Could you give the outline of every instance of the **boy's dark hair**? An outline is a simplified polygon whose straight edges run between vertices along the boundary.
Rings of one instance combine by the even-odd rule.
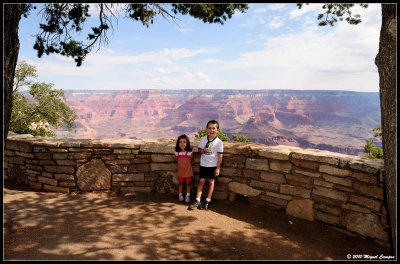
[[[186,139],[187,144],[185,150],[186,151],[192,151],[192,149],[190,145],[190,141],[188,136],[185,134],[181,135],[180,135],[177,140],[176,143],[175,151],[178,152],[182,151],[181,150],[179,146],[179,143],[180,139]]]
[[[208,128],[208,125],[211,124],[216,124],[217,125],[217,129],[219,129],[219,125],[218,121],[214,120],[211,120],[207,122],[206,128]]]

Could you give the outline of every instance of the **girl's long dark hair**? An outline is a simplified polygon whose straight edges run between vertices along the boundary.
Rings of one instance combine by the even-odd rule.
[[[185,150],[186,151],[192,151],[192,149],[190,145],[190,141],[188,136],[185,134],[181,135],[180,135],[177,140],[176,143],[175,151],[177,152],[181,152],[181,150],[179,146],[179,143],[180,139],[186,139],[187,143]]]

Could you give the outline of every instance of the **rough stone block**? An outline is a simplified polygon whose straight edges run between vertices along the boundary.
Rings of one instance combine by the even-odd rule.
[[[58,173],[73,174],[75,170],[75,168],[70,166],[44,166],[45,171],[49,172]]]
[[[317,220],[334,225],[340,225],[340,217],[331,215],[326,213],[324,213],[318,210],[315,210],[314,213],[314,218]]]
[[[232,168],[221,167],[220,171],[220,175],[230,176],[231,177],[241,177],[242,175],[242,169],[238,169]]]
[[[128,170],[128,166],[126,165],[109,165],[109,170],[110,168],[111,173],[116,173],[127,172]]]
[[[326,165],[320,165],[319,167],[319,171],[322,172],[332,175],[344,177],[349,176],[351,176],[352,172],[348,170],[342,169],[337,168],[332,166]]]
[[[259,159],[247,158],[246,163],[246,167],[247,169],[262,170],[269,170],[268,161],[267,159]]]
[[[71,181],[75,180],[74,175],[68,174],[55,174],[54,177],[55,179],[65,181]]]
[[[262,192],[259,190],[254,189],[243,183],[234,182],[230,182],[228,185],[228,187],[229,191],[240,194],[245,195],[249,197],[253,197],[257,196]]]
[[[284,172],[288,173],[290,172],[292,168],[292,164],[288,162],[272,160],[270,162],[270,169],[276,171]]]
[[[289,180],[298,182],[307,184],[309,184],[307,185],[312,184],[313,181],[312,178],[306,176],[294,174],[286,174],[286,178],[289,182]]]
[[[334,153],[333,152],[325,151],[314,149],[305,149],[298,151],[294,151],[291,155],[292,158],[300,160],[313,161],[315,162],[326,163],[333,165],[338,165],[339,163],[339,158],[335,157]]]
[[[59,181],[58,184],[60,187],[66,187],[70,188],[72,187],[76,187],[76,185],[75,181]]]
[[[384,199],[383,194],[383,189],[377,186],[372,185],[359,182],[354,182],[354,189],[358,192],[362,194],[367,196],[376,198],[382,200]]]
[[[98,190],[107,190],[111,188],[111,173],[101,159],[92,159],[92,160],[84,164],[78,168],[76,175],[78,188],[83,191]]]
[[[325,181],[330,182],[337,184],[344,185],[342,186],[352,187],[352,180],[348,178],[337,177],[326,174],[325,174],[321,176]]]
[[[260,179],[263,181],[280,184],[285,183],[286,183],[285,177],[284,174],[275,172],[263,171],[260,174]]]
[[[260,199],[268,203],[271,203],[277,205],[286,207],[288,203],[288,201],[284,199],[282,199],[275,197],[264,195],[260,195]]]
[[[56,179],[52,179],[40,176],[38,176],[38,182],[44,183],[49,185],[56,186],[57,186],[57,181]]]
[[[52,159],[52,154],[50,153],[35,153],[36,160],[37,159],[43,159],[47,160]]]
[[[300,218],[305,219],[310,221],[314,221],[314,218],[313,201],[309,199],[302,199],[300,200],[291,200],[287,205],[286,210],[286,214],[289,215]]]
[[[290,153],[293,151],[297,150],[298,151],[302,149],[296,147],[292,147],[280,145],[277,146],[269,146],[260,150],[259,153],[260,156],[273,159],[282,160],[289,160]]]
[[[291,172],[295,173],[305,175],[310,177],[317,178],[321,176],[321,173],[316,172],[312,172],[304,170],[298,169],[293,169],[293,171]]]
[[[317,195],[334,199],[342,201],[347,201],[347,194],[332,189],[321,187],[315,187],[313,190],[313,194]]]
[[[374,185],[377,185],[378,183],[378,176],[375,174],[366,173],[364,172],[354,171],[351,176],[352,177],[360,181]]]
[[[292,200],[292,196],[281,194],[273,192],[269,192],[267,191],[265,192],[267,197],[268,196],[269,196],[285,200]]]
[[[355,203],[364,207],[369,208],[375,211],[379,212],[381,208],[382,202],[377,200],[361,196],[357,195],[351,194],[349,200],[350,202]]]
[[[177,170],[177,163],[151,163],[151,171],[166,171],[170,170],[173,171]],[[148,165],[147,163],[146,165]]]
[[[43,183],[39,182],[37,182],[29,181],[29,184],[32,189],[41,190],[43,185]]]
[[[150,170],[150,164],[133,164],[128,167],[128,172],[149,172]]]
[[[34,154],[30,153],[15,151],[15,155],[17,156],[21,156],[27,158],[33,158],[35,157]],[[12,156],[14,156],[13,154]]]
[[[131,149],[113,149],[113,152],[112,153],[117,154],[130,154],[132,153]],[[107,153],[110,154],[111,154],[111,153]]]
[[[19,151],[24,152],[32,152],[33,144],[30,142],[21,141],[15,140],[11,140],[7,139],[5,145],[7,149]]]
[[[235,168],[244,168],[245,164],[246,158],[245,156],[241,156],[229,154],[224,154],[223,160],[222,163],[222,167]]]
[[[112,154],[113,152],[113,150],[111,149],[94,149],[94,153],[95,155],[102,154]]]
[[[151,157],[151,161],[156,162],[162,163],[163,162],[175,162],[176,158],[175,155],[166,155],[152,154]]]
[[[249,185],[254,188],[265,190],[278,191],[279,191],[279,184],[265,182],[253,180],[251,180]]]
[[[295,159],[290,159],[291,163],[298,167],[300,167],[313,170],[317,170],[320,164],[316,162],[307,161]]]
[[[151,142],[146,142],[146,143],[140,146],[140,151],[142,152],[159,153],[170,154],[175,152],[175,146],[177,146],[173,143],[165,143],[165,141],[162,145],[160,142],[155,143]]]
[[[68,158],[68,153],[54,153],[53,155],[53,159],[57,160],[59,159],[63,160]]]
[[[349,231],[353,231],[364,236],[369,237],[376,238],[383,241],[388,241],[389,239],[388,233],[384,231],[382,226],[380,223],[379,219],[376,215],[359,213],[347,213],[344,219],[343,223]]]
[[[61,187],[53,186],[45,184],[44,183],[43,190],[55,192],[69,193],[69,188]]]
[[[288,185],[284,184],[281,184],[280,187],[280,193],[287,194],[304,198],[310,198],[311,193],[311,189],[306,189],[301,187]]]
[[[144,181],[144,173],[132,173],[130,174],[115,174],[112,176],[112,180],[115,181]]]

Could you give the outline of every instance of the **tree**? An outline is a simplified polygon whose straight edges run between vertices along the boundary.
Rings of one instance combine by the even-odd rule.
[[[381,148],[374,145],[374,141],[372,138],[370,142],[367,138],[366,140],[366,144],[364,148],[364,152],[367,153],[368,157],[372,159],[383,159],[383,152]],[[376,137],[382,136],[382,132],[378,132],[381,131],[381,127],[380,126],[372,129],[373,133],[374,132],[373,136]]]
[[[244,142],[249,142],[249,141],[246,136],[242,135],[238,135],[240,136],[233,134],[232,135],[232,139],[233,141]]]
[[[30,78],[37,77],[35,66],[30,65],[24,61],[18,63],[15,75],[13,94],[13,103],[11,120],[9,130],[21,134],[30,134],[36,136],[41,136],[54,137],[57,135],[51,130],[51,126],[57,128],[61,126],[72,130],[74,122],[77,116],[74,112],[65,102],[65,98],[63,90],[52,89],[53,84],[35,82]],[[24,86],[28,86],[30,94],[36,102],[32,102],[26,97],[18,90]]]
[[[84,23],[89,15],[89,5],[85,4],[75,4],[62,3],[58,4],[46,4],[44,9],[40,11],[47,23],[40,24],[41,31],[36,36],[36,41],[34,47],[38,52],[40,58],[44,53],[47,55],[54,53],[73,58],[79,67],[82,64],[87,54],[95,48],[107,43],[107,30],[113,29],[112,21],[116,18],[116,7],[120,5],[110,4],[98,4],[99,10],[99,20],[100,26],[92,28],[92,32],[88,34],[86,42],[74,39],[72,33],[78,33],[82,31]],[[206,23],[218,23],[222,24],[237,11],[244,13],[248,6],[247,4],[172,4],[169,13],[162,4],[155,3],[153,4],[123,4],[121,10],[131,19],[142,22],[143,25],[148,26],[153,23],[153,18],[159,15],[167,19],[175,20],[177,18],[173,14],[178,14],[189,15],[202,20]],[[4,47],[3,74],[4,84],[3,88],[4,100],[4,122],[3,139],[6,141],[9,129],[13,100],[12,94],[15,69],[17,63],[19,48],[18,28],[20,20],[22,16],[28,16],[32,8],[34,8],[32,4],[4,4]]]
[[[200,129],[199,127],[198,134],[195,135],[195,139],[196,141],[200,141],[201,137],[207,136],[208,134],[206,130],[207,129]],[[216,136],[222,141],[230,141],[229,137],[225,134],[220,131],[219,130]]]
[[[396,214],[397,202],[396,189],[397,148],[397,120],[396,111],[397,107],[396,96],[396,71],[396,67],[397,51],[396,47],[397,37],[397,17],[396,4],[381,4],[382,18],[379,45],[379,51],[375,59],[379,74],[379,85],[382,131],[382,141],[384,160],[384,169],[386,188],[386,199],[388,207],[389,219],[391,229],[393,252],[396,247]],[[318,15],[319,20],[325,18],[325,23],[320,23],[321,27],[328,24],[332,26],[339,20],[343,20],[343,16],[347,16],[346,20],[351,24],[359,24],[361,20],[358,15],[352,16],[350,9],[355,4],[326,4],[322,7],[326,12]],[[368,6],[364,4],[360,4],[364,9]],[[302,4],[297,4],[300,9]]]

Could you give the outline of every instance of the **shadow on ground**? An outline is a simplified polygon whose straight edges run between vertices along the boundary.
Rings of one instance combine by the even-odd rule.
[[[245,202],[215,201],[211,210],[187,210],[187,205],[177,203],[175,195],[167,194],[137,194],[124,196],[113,193],[100,192],[67,194],[40,192],[5,186],[3,195],[4,201],[4,260],[11,260],[154,260],[320,260],[347,259],[347,254],[390,255],[389,249],[374,242],[336,232],[321,223],[308,221],[289,217],[282,212],[252,206]]]

